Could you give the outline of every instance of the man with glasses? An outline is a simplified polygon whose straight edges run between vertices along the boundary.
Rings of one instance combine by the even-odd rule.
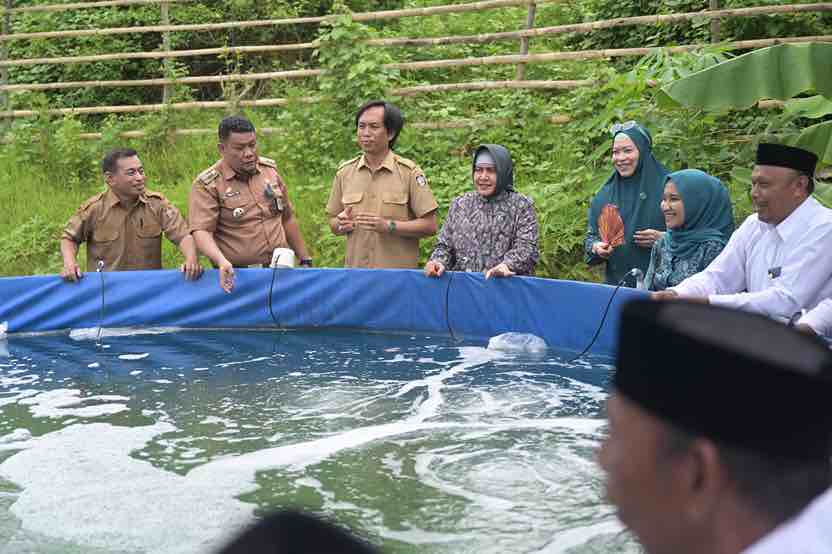
[[[752,175],[751,197],[756,211],[734,233],[723,251],[704,271],[688,278],[677,286],[652,294],[654,299],[662,300],[680,298],[759,313],[785,321],[790,320],[802,310],[814,308],[823,299],[832,296],[832,257],[827,249],[832,242],[832,211],[824,207],[811,196],[814,189],[813,176],[818,156],[803,149],[775,144],[761,143],[758,148],[757,159]]]
[[[66,225],[60,243],[63,265],[61,276],[67,281],[74,282],[84,276],[76,260],[80,243],[87,242],[87,271],[104,270],[108,271],[161,269],[161,237],[163,233],[172,242],[178,246],[185,260],[180,269],[188,280],[198,279],[202,272],[193,238],[189,234],[186,222],[177,208],[161,194],[145,189],[146,178],[141,160],[134,149],[117,149],[108,153],[100,163],[108,189],[84,202]]]
[[[294,251],[302,266],[311,266],[312,262],[288,198],[286,186],[278,173],[275,161],[258,155],[256,131],[252,123],[243,117],[231,116],[222,120],[218,128],[220,160],[199,175],[193,183],[189,199],[189,218],[190,228],[199,250],[209,258],[220,274],[220,286],[229,293],[234,287],[234,268],[255,267],[268,267],[275,248],[288,247]]]

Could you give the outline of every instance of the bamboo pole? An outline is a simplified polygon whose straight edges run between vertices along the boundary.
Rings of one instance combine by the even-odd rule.
[[[3,14],[2,25],[0,28],[0,36],[6,35],[11,33],[11,16],[7,11]],[[9,70],[5,65],[0,68],[0,86],[8,84],[9,76]],[[9,94],[0,90],[0,104],[3,110],[8,110],[10,106],[9,99]],[[0,43],[0,60],[6,61],[8,57],[8,52],[9,48],[7,43]],[[12,7],[12,0],[4,0],[4,8],[7,10]],[[7,120],[0,126],[0,131],[5,132],[9,124]]]
[[[224,47],[184,50],[115,53],[84,56],[74,56],[43,58],[34,58],[0,61],[0,67],[9,66],[22,66],[46,64],[63,64],[86,63],[106,61],[119,61],[131,59],[157,59],[187,57],[194,57],[204,55],[221,55],[243,53],[259,53],[279,51],[290,51],[316,48],[320,45],[316,42],[272,45],[263,45]]]
[[[507,55],[476,58],[464,58],[385,64],[383,68],[415,71],[429,69],[489,65],[500,65],[524,63],[544,63],[556,61],[581,60],[620,57],[643,56],[658,50],[672,53],[689,51],[704,47],[701,43],[671,47],[610,49],[564,52],[554,52],[523,55]],[[208,76],[192,76],[175,79],[165,78],[134,80],[88,81],[2,85],[0,91],[21,91],[54,90],[78,88],[103,88],[141,86],[157,86],[176,83],[192,85],[238,81],[251,81],[277,79],[290,79],[320,76],[325,71],[318,69],[305,69],[263,73]],[[832,35],[749,40],[725,43],[726,47],[733,49],[755,49],[782,43],[832,42]]]
[[[536,4],[532,3],[528,7],[527,15],[524,29],[528,30],[534,27],[534,21],[536,9]],[[520,40],[520,55],[526,55],[529,51],[529,37],[522,37]],[[525,64],[519,64],[516,69],[516,74],[515,79],[522,82],[525,78]]]
[[[712,18],[710,22],[710,39],[712,43],[716,43],[720,42],[720,28],[721,26],[719,18]],[[719,0],[709,0],[709,9],[712,11],[718,11],[719,7]]]
[[[438,60],[418,62],[409,62],[386,64],[385,68],[404,70],[415,70],[470,66],[511,64],[524,63],[544,63],[554,61],[581,60],[616,57],[643,56],[658,50],[672,53],[690,51],[706,46],[701,44],[670,47],[610,49],[567,52],[553,52],[537,54],[530,54],[525,56],[513,55],[494,56],[475,58],[465,58]],[[832,42],[832,35],[822,35],[820,36],[794,37],[740,41],[724,43],[727,48],[734,49],[755,49],[782,43],[825,42]]]
[[[455,83],[432,85],[426,85],[393,89],[389,91],[391,95],[403,97],[424,93],[456,91],[469,91],[503,89],[533,89],[556,90],[570,90],[581,87],[591,86],[597,83],[593,80],[551,81],[513,81],[483,81],[463,83]]]
[[[516,31],[430,38],[407,38],[373,39],[365,41],[367,45],[384,47],[403,46],[432,46],[448,44],[475,43],[486,43],[505,40],[513,40],[565,33],[586,33],[599,29],[632,25],[660,24],[683,21],[698,18],[741,17],[771,14],[817,12],[832,11],[832,3],[763,6],[751,8],[720,10],[713,12],[698,12],[652,16],[642,16],[599,21],[579,24],[573,24]],[[242,53],[261,53],[313,49],[319,46],[317,41],[305,43],[225,47],[185,50],[174,50],[168,53],[159,51],[115,53],[84,56],[73,56],[46,58],[35,58],[0,61],[0,67],[22,66],[44,64],[66,64],[135,59],[154,59]]]
[[[5,8],[3,13],[12,14],[40,12],[54,12],[88,8],[117,7],[140,5],[164,4],[180,2],[190,2],[194,0],[104,0],[98,1],[58,4],[22,7],[16,8]]]
[[[210,31],[299,24],[304,23],[317,23],[337,19],[338,15],[266,20],[256,20],[203,24],[164,25],[59,31],[54,31],[11,34],[0,38],[4,41],[45,38],[61,38],[91,36],[101,36],[158,32]],[[361,22],[409,17],[416,17],[454,13],[462,13],[514,6],[527,5],[532,2],[558,2],[563,0],[483,0],[478,2],[446,5],[423,8],[413,8],[373,12],[351,13],[352,20]]]
[[[288,105],[291,101],[284,98],[274,98],[270,99],[245,100],[234,103],[226,101],[199,101],[165,104],[113,106],[102,106],[48,109],[41,112],[30,110],[8,110],[0,112],[0,118],[13,118],[30,117],[42,112],[51,115],[79,115],[125,113],[136,113],[161,112],[168,109],[179,110],[204,109],[223,109],[233,105],[245,107],[271,107]],[[320,102],[320,97],[301,97],[297,101],[308,103]]]
[[[449,121],[434,121],[416,122],[408,124],[409,128],[424,130],[438,130],[483,127],[491,127],[505,125],[513,125],[517,123],[517,119],[503,118],[493,118],[489,119],[461,119]],[[175,136],[191,136],[212,135],[216,133],[216,128],[191,128],[189,129],[177,129],[170,132]],[[553,125],[558,125],[570,122],[572,118],[566,115],[552,115],[542,117],[545,121]],[[147,137],[147,131],[133,130],[119,133],[119,138],[134,139]],[[273,134],[286,132],[284,128],[268,127],[258,127],[257,134]],[[83,140],[99,140],[103,138],[103,133],[90,132],[88,133],[81,133],[77,136]]]
[[[306,70],[293,70],[263,73],[243,74],[233,74],[210,76],[191,76],[179,78],[160,78],[131,80],[85,81],[22,84],[6,85],[0,86],[0,91],[33,91],[90,88],[105,88],[151,86],[180,84],[193,85],[242,81],[252,81],[278,79],[293,79],[318,76],[322,74],[324,70],[312,69]]]
[[[169,9],[169,5],[163,2],[160,6],[160,23],[163,25],[170,25]],[[162,33],[162,38],[163,52],[169,54],[171,50],[170,31],[166,31]],[[169,102],[172,90],[171,85],[167,84],[163,86],[163,93],[162,102],[167,103]],[[166,56],[163,61],[163,67],[165,75],[171,75],[172,65],[169,56]]]
[[[402,38],[372,39],[365,42],[371,46],[430,46],[466,43],[485,43],[503,40],[514,40],[525,37],[529,38],[564,33],[588,33],[596,30],[623,26],[661,24],[679,22],[695,19],[746,17],[766,15],[832,11],[832,3],[815,3],[811,4],[760,6],[751,8],[725,9],[711,12],[705,11],[674,14],[629,17],[575,24],[570,24],[516,31],[428,38]]]

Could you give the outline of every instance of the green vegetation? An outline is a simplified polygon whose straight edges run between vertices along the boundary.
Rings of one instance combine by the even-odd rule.
[[[540,276],[572,279],[599,279],[581,261],[587,202],[610,172],[608,126],[614,121],[641,120],[653,133],[657,157],[670,168],[697,167],[719,176],[730,187],[738,221],[749,213],[748,182],[756,138],[767,133],[792,134],[807,124],[801,114],[757,109],[713,112],[660,105],[655,99],[661,86],[732,56],[718,45],[698,52],[670,56],[658,50],[646,57],[527,65],[526,79],[593,79],[599,85],[570,91],[497,91],[434,93],[396,99],[409,121],[504,120],[504,125],[423,131],[406,125],[396,151],[423,166],[444,215],[452,198],[470,188],[470,152],[481,142],[503,143],[514,155],[517,188],[535,199],[542,230]],[[517,41],[410,48],[372,48],[360,43],[363,38],[448,36],[519,29],[526,16],[526,7],[393,20],[363,25],[344,17],[331,24],[172,34],[173,49],[185,49],[229,45],[322,41],[318,50],[265,55],[179,58],[166,68],[160,59],[12,68],[9,79],[15,83],[192,75],[324,67],[330,72],[318,79],[261,82],[256,86],[174,86],[172,101],[285,97],[297,99],[287,107],[243,110],[259,127],[279,127],[280,133],[259,135],[260,153],[276,159],[289,186],[304,233],[319,266],[341,266],[344,242],[329,232],[324,209],[336,164],[356,154],[352,121],[357,105],[392,88],[428,84],[515,78],[515,66],[474,66],[449,70],[393,71],[380,68],[384,63],[517,53]],[[0,275],[57,273],[61,266],[57,245],[61,228],[81,202],[104,187],[97,164],[105,150],[126,144],[139,150],[149,176],[148,188],[161,191],[185,212],[192,178],[217,159],[215,136],[172,137],[175,128],[216,128],[222,110],[170,111],[150,115],[65,118],[44,115],[14,121],[7,129],[7,142],[0,150]],[[195,23],[287,17],[446,4],[448,0],[265,1],[239,0],[227,2],[171,4],[172,23]],[[531,52],[571,49],[666,45],[708,41],[708,24],[705,20],[664,26],[624,27],[590,34],[556,35],[531,40]],[[705,3],[689,1],[624,3],[607,0],[585,0],[576,4],[546,3],[537,6],[537,27],[630,15],[700,10]],[[16,15],[14,32],[158,24],[157,6]],[[159,49],[162,37],[152,33],[83,39],[58,39],[11,42],[11,56],[21,58]],[[160,87],[93,89],[14,94],[8,101],[16,109],[161,102]],[[722,39],[823,34],[832,25],[832,14],[781,15],[722,22]],[[168,243],[163,251],[166,268],[178,265],[178,252]],[[117,133],[140,129],[148,132],[145,138],[124,140]],[[569,115],[569,123],[554,125],[546,120],[553,115]],[[80,140],[82,132],[102,132],[101,141]],[[300,97],[324,94],[327,100],[310,105]],[[743,7],[761,2],[729,1],[726,7]],[[430,251],[433,241],[423,241],[423,256]]]

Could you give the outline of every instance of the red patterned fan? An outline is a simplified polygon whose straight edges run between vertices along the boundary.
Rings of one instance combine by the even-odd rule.
[[[617,206],[613,204],[606,204],[603,208],[598,218],[598,227],[601,240],[614,248],[624,243],[624,224]]]

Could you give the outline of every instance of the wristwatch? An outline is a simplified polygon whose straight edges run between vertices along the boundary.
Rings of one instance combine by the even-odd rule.
[[[300,260],[299,265],[305,267],[313,267],[313,259],[311,258],[305,258]]]
[[[396,229],[396,223],[394,220],[390,220],[388,223],[387,229],[390,234],[394,233]]]

